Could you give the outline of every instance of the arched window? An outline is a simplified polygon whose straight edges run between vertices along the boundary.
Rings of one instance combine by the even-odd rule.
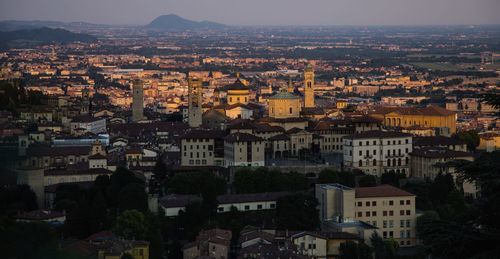
[[[376,166],[377,164],[377,160],[375,159],[373,159],[373,166]]]
[[[398,162],[398,166],[401,166],[401,159],[399,157]]]
[[[292,108],[290,106],[289,111],[289,113],[292,114]]]

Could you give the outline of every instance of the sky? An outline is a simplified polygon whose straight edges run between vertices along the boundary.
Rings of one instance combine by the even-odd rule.
[[[117,24],[140,25],[146,24],[159,15],[172,13],[193,20],[207,20],[232,25],[440,25],[459,24],[463,25],[476,24],[500,24],[500,0],[0,0],[0,20],[46,20],[70,22],[77,21],[105,24]]]

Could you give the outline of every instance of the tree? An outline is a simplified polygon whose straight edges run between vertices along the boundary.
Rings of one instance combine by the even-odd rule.
[[[134,259],[134,258],[131,254],[127,253],[123,253],[125,254],[121,255],[120,259]]]
[[[454,135],[455,138],[463,141],[466,143],[467,147],[468,150],[475,151],[480,142],[480,139],[477,131],[473,130],[468,130],[470,131],[465,131],[459,132]]]
[[[0,219],[0,241],[2,249],[2,258],[18,258],[22,259],[35,258],[49,259],[50,258],[63,258],[57,248],[57,235],[53,228],[47,223],[33,223],[15,222],[5,219]]]
[[[0,215],[11,215],[16,213],[20,211],[27,211],[36,210],[38,207],[35,193],[31,189],[28,185],[17,185],[17,186],[6,188],[0,186]]]
[[[137,183],[131,183],[122,188],[118,200],[118,205],[119,209],[123,211],[126,210],[130,210],[135,209],[143,212],[147,211],[148,207],[147,195],[144,185]]]
[[[145,219],[144,214],[137,210],[127,210],[123,212],[117,217],[115,225],[112,231],[117,235],[127,239],[145,239],[146,237],[147,228]]]
[[[335,183],[339,182],[339,177],[338,172],[328,169],[323,169],[319,174],[318,179],[318,183],[322,184],[329,183]]]
[[[163,239],[160,226],[159,219],[155,216],[150,213],[149,212],[146,216],[147,223],[148,221],[147,239],[150,243],[149,250],[150,258],[162,258],[164,250]]]
[[[205,199],[205,197],[212,199],[219,195],[226,193],[226,184],[225,180],[221,178],[216,176],[212,173],[208,172],[193,172],[189,173],[177,173],[172,179],[167,182],[168,191],[169,193],[202,195]]]
[[[295,195],[290,195],[279,198],[277,202],[276,213],[276,224],[278,229],[297,230],[316,230],[319,226],[319,216],[317,208],[318,203],[315,197],[304,194],[293,194]]]
[[[434,187],[443,186],[446,190],[439,193],[436,189],[433,194],[437,195],[445,193],[448,197],[446,203],[440,203],[439,208],[444,207],[451,209],[456,209],[458,215],[450,217],[449,213],[439,212],[439,217],[434,213],[426,213],[417,220],[417,230],[419,236],[430,253],[435,256],[442,258],[496,258],[500,253],[500,249],[497,244],[500,239],[500,224],[498,220],[500,213],[500,176],[497,172],[500,167],[500,151],[489,153],[484,153],[473,162],[464,163],[458,166],[458,176],[464,180],[474,182],[480,186],[480,192],[477,198],[470,208],[461,209],[463,204],[461,199],[457,199],[456,191],[447,187],[449,180],[441,179],[441,184]],[[450,218],[443,221],[443,215]]]
[[[354,188],[355,186],[355,176],[354,172],[353,172],[342,171],[338,173],[339,179],[339,183],[346,186]]]
[[[371,175],[364,175],[358,178],[358,185],[361,187],[373,187],[377,186],[377,180],[375,176]]]
[[[364,243],[356,243],[352,241],[348,241],[344,243],[341,243],[339,249],[340,255],[340,259],[371,259],[373,258],[371,248],[367,245]]]
[[[398,247],[398,243],[393,240],[384,240],[376,233],[378,232],[374,232],[371,237],[371,242],[373,247],[375,258],[376,259],[388,259],[395,258],[395,253]]]
[[[398,188],[400,187],[400,180],[406,178],[406,175],[403,173],[397,173],[393,170],[392,170],[388,172],[384,172],[381,176],[381,184],[388,184]]]
[[[127,169],[120,166],[110,177],[110,183],[107,189],[106,188],[106,193],[107,201],[110,207],[115,207],[115,208],[119,206],[121,192],[124,187],[132,183],[135,183],[141,185],[145,185],[144,181],[135,176],[134,173]]]

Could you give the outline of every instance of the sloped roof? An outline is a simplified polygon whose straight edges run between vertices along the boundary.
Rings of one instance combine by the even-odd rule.
[[[415,196],[415,195],[390,185],[379,185],[381,186],[371,187],[363,187],[355,188],[355,197],[358,198],[385,197],[390,197],[411,196]]]

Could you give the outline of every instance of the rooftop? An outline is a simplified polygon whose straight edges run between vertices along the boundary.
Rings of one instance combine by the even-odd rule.
[[[365,131],[363,132],[362,132],[351,135],[344,137],[347,139],[358,139],[377,138],[395,138],[412,137],[412,135],[407,133],[396,132],[390,131]]]
[[[361,187],[355,188],[355,197],[358,198],[385,197],[390,197],[411,196],[415,196],[415,195],[390,185],[382,185],[374,187]]]

